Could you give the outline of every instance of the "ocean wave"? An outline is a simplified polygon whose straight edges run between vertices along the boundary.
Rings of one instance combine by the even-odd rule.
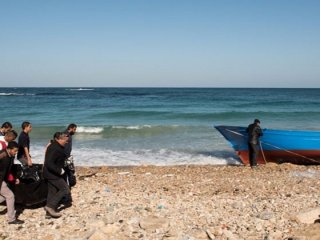
[[[154,111],[138,111],[140,110],[132,111],[121,111],[95,114],[90,117],[97,119],[106,119],[104,118],[113,119],[143,119],[144,121],[148,121],[148,119],[154,120],[155,119],[159,120],[172,121],[176,120],[180,122],[190,121],[195,122],[195,121],[208,122],[220,120],[228,121],[231,120],[243,120],[245,123],[249,119],[258,117],[263,118],[274,118],[275,114],[279,117],[295,117],[296,114],[303,115],[315,115],[319,116],[320,112],[318,110],[306,111],[306,109],[275,109],[267,111],[258,110],[254,111],[244,108],[239,111],[234,110],[226,111],[204,112],[188,112]]]
[[[194,128],[192,126],[188,126],[170,125],[169,126],[163,125],[129,125],[127,126],[115,125],[105,129],[104,133],[104,137],[107,138],[121,138],[121,139],[133,137],[149,137],[162,136],[166,135],[169,136],[173,134],[184,133],[182,132],[191,131],[189,130]]]
[[[74,148],[73,153],[76,166],[125,166],[154,165],[159,166],[182,165],[190,165],[194,164],[201,165],[238,165],[240,163],[234,154],[230,153],[229,154],[225,153],[224,155],[211,153],[183,152],[167,149],[152,150],[148,149],[130,150],[125,151],[125,150],[120,151],[108,149],[96,148]],[[38,163],[42,163],[44,158],[44,146],[37,146],[32,148],[32,151],[34,162]]]
[[[95,89],[91,88],[70,88],[72,89],[67,89],[65,90],[74,91],[92,91]]]
[[[114,138],[117,139],[121,138],[121,139],[133,137],[146,137],[162,135],[172,135],[170,134],[189,132],[195,127],[191,126],[169,125],[170,126],[162,125],[115,125],[93,126],[84,126],[78,125],[76,135],[75,133],[75,138],[82,139],[110,139]],[[39,139],[45,139],[52,136],[54,132],[59,131],[64,131],[65,126],[34,126],[32,133],[32,138],[36,140]],[[37,113],[32,113],[33,115]]]
[[[0,96],[32,96],[36,94],[22,93],[3,93],[5,92],[1,93],[0,92]]]
[[[110,128],[117,129],[123,129],[134,130],[138,130],[146,128],[152,128],[152,126],[150,125],[144,125],[128,126],[121,126],[117,125],[119,126],[113,126]]]
[[[77,129],[77,133],[85,133],[98,134],[103,132],[104,130],[104,128],[102,127],[90,127],[78,126]]]

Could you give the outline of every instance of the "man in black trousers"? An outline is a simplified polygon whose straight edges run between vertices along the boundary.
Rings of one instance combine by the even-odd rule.
[[[251,168],[256,168],[257,166],[257,161],[256,159],[259,149],[260,142],[259,139],[263,134],[261,129],[260,126],[260,121],[259,119],[255,119],[253,123],[249,125],[246,131],[247,131],[248,135],[248,141],[249,159]]]
[[[70,196],[70,190],[68,185],[63,177],[64,172],[64,165],[66,157],[64,147],[68,140],[68,136],[62,132],[58,132],[54,134],[54,139],[48,147],[46,151],[43,171],[43,175],[44,179],[48,181],[48,190],[47,203],[44,209],[48,215],[52,217],[57,218],[61,217],[60,213],[56,211],[59,204],[62,198],[66,196]]]

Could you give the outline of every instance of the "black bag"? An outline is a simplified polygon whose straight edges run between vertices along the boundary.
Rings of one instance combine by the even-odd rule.
[[[66,180],[69,186],[72,187],[76,185],[75,169],[73,161],[73,157],[71,155],[71,157],[65,160],[65,164],[64,169],[66,173],[65,172],[66,178]]]
[[[40,178],[41,172],[39,168],[41,166],[37,165],[32,165],[31,167],[27,166],[21,166],[21,170],[20,175],[19,177],[21,181],[25,183],[38,182],[42,179]]]
[[[76,178],[73,172],[69,171],[69,173],[67,173],[67,178],[69,186],[72,187],[76,185]]]
[[[15,203],[21,204],[25,206],[32,206],[41,204],[45,204],[47,196],[48,191],[47,184],[44,180],[42,176],[42,164],[34,164],[30,167],[23,166],[19,164],[14,164],[12,168],[12,173],[14,177],[20,179],[20,184],[10,183],[10,187],[15,195]]]

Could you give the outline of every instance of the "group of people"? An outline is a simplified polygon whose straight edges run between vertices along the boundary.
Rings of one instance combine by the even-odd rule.
[[[73,159],[71,154],[72,150],[72,135],[76,134],[77,125],[73,123],[68,126],[66,130],[62,132],[56,132],[50,142],[46,147],[45,156],[43,167],[43,178],[47,181],[48,191],[46,205],[44,208],[46,212],[46,217],[59,218],[62,214],[56,210],[61,204],[64,209],[72,205],[71,188],[75,183]],[[9,181],[15,181],[15,184],[19,184],[19,179],[12,179],[11,168],[16,157],[24,166],[31,167],[33,162],[30,153],[30,139],[29,134],[32,130],[32,126],[30,122],[23,122],[21,126],[22,130],[16,143],[15,139],[19,136],[10,122],[4,122],[0,129],[0,203],[6,200],[8,221],[9,224],[22,224],[24,221],[17,219],[14,204],[15,200],[14,195],[8,185]],[[255,119],[253,123],[249,125],[247,129],[248,137],[248,145],[250,166],[254,169],[257,165],[256,157],[259,150],[259,139],[263,134],[261,129],[259,120]]]
[[[46,217],[58,218],[62,215],[56,210],[61,204],[63,208],[72,206],[71,188],[75,183],[73,159],[71,154],[72,150],[72,135],[76,134],[77,125],[73,123],[68,125],[67,129],[62,132],[56,132],[50,142],[46,147],[45,156],[43,167],[43,179],[47,182],[48,190],[46,205],[44,208],[46,212]],[[32,167],[33,160],[30,154],[30,139],[29,134],[32,130],[32,126],[30,122],[23,122],[21,126],[22,130],[19,136],[9,121],[2,124],[0,131],[0,203],[6,201],[8,221],[9,224],[21,224],[25,222],[16,217],[15,204],[15,198],[13,193],[9,186],[9,181],[14,182],[14,184],[19,184],[19,179],[14,179],[11,173],[11,169],[13,165],[15,157],[19,160],[24,167]],[[18,142],[14,141],[18,136]]]

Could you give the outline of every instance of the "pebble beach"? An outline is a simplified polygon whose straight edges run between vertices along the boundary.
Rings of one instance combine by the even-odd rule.
[[[211,239],[320,239],[320,228],[317,222],[320,212],[319,180],[320,176],[320,166],[302,166],[287,164],[280,165],[269,163],[254,170],[245,166],[186,165],[182,166],[96,167],[77,167],[77,184],[72,190],[74,202],[73,206],[60,212],[64,215],[58,219],[46,219],[43,208],[24,209],[18,218],[26,222],[21,225],[7,225],[5,213],[0,215],[0,239],[38,239],[44,240],[67,239],[87,239],[91,240],[114,239],[164,239],[168,240]],[[0,206],[3,213],[4,206]]]

